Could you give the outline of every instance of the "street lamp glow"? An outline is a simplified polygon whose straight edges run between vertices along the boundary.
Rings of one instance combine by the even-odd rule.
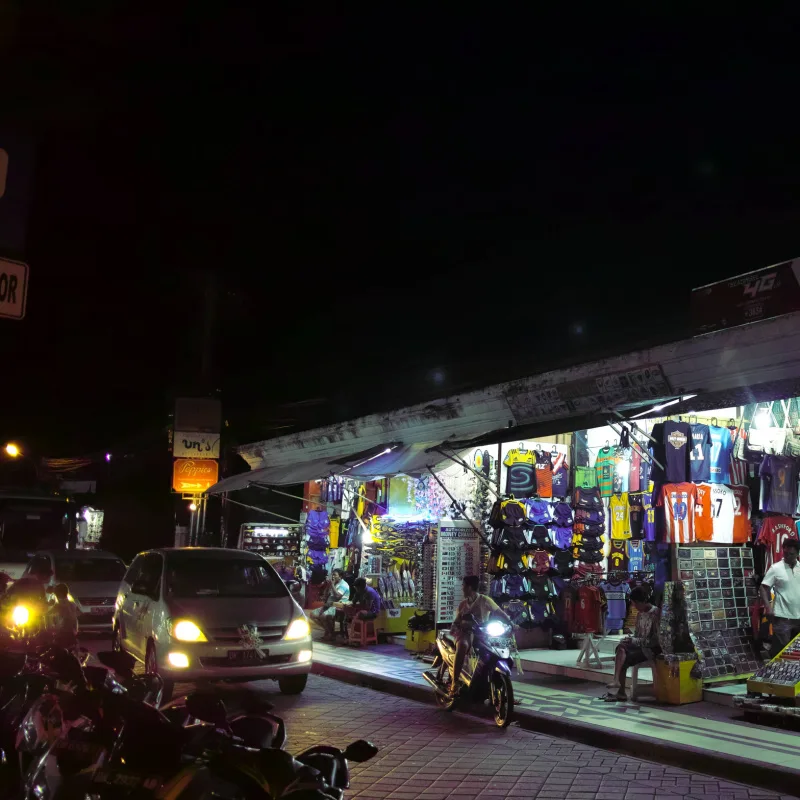
[[[189,510],[193,512],[197,510],[197,506],[196,503],[192,502],[189,505]]]
[[[13,458],[18,457],[21,453],[20,449],[16,444],[12,443],[8,443],[5,447],[5,451],[7,455]]]

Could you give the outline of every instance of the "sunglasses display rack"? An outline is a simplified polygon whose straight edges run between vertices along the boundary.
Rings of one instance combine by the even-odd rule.
[[[752,549],[743,547],[697,545],[676,547],[674,575],[684,584],[688,626],[700,663],[704,682],[709,683],[747,677],[761,667],[761,661],[752,641],[751,607],[756,600],[757,593],[754,580],[754,566]]]
[[[800,694],[800,636],[793,639],[776,657],[762,666],[747,682],[748,692],[768,694],[783,697],[793,698]]]
[[[240,549],[256,553],[268,558],[299,556],[301,546],[304,536],[304,526],[300,524],[290,524],[246,523],[241,526],[240,537]]]

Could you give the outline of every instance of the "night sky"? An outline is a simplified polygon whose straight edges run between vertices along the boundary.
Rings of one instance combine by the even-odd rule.
[[[752,16],[736,30],[721,18],[647,13],[621,18],[502,18],[494,14],[396,15],[388,10],[314,11],[288,19],[220,5],[207,12],[57,13],[28,2],[13,34],[2,41],[5,121],[31,134],[39,148],[27,252],[32,274],[26,321],[0,321],[4,357],[0,436],[30,441],[38,451],[60,456],[135,447],[166,421],[171,395],[219,388],[234,430],[245,439],[420,399],[682,334],[691,287],[797,256],[798,166],[795,48],[781,41],[787,22],[775,14],[761,39]],[[212,272],[218,299],[213,382],[204,386],[199,370],[204,287]]]

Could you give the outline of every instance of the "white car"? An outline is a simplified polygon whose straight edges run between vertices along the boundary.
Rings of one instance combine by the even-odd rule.
[[[139,554],[125,574],[116,603],[113,633],[115,648],[127,651],[144,664],[147,672],[159,674],[165,681],[164,700],[170,697],[175,681],[257,680],[266,678],[277,680],[282,693],[293,694],[303,692],[312,663],[312,644],[308,620],[288,588],[268,562],[259,555],[237,549],[195,548],[156,549]]]
[[[97,632],[110,632],[119,588],[126,569],[123,561],[117,556],[109,552],[93,550],[50,550],[36,553],[27,566],[23,576],[40,576],[49,592],[55,584],[63,583],[67,585],[71,596],[80,611],[79,624],[80,631]]]

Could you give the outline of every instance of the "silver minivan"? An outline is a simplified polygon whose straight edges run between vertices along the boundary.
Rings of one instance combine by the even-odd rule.
[[[125,563],[113,553],[96,550],[50,550],[38,552],[30,561],[23,576],[38,575],[49,591],[57,583],[66,583],[80,613],[79,622],[80,630],[86,632],[111,632],[112,620],[121,581],[125,573]]]
[[[159,674],[165,681],[165,700],[171,695],[175,681],[258,680],[267,678],[277,680],[282,693],[293,694],[303,692],[312,663],[312,644],[308,620],[288,588],[268,562],[257,554],[232,549],[191,547],[150,550],[137,555],[124,577],[116,603],[113,631],[114,648],[126,650],[145,665],[146,672]]]

